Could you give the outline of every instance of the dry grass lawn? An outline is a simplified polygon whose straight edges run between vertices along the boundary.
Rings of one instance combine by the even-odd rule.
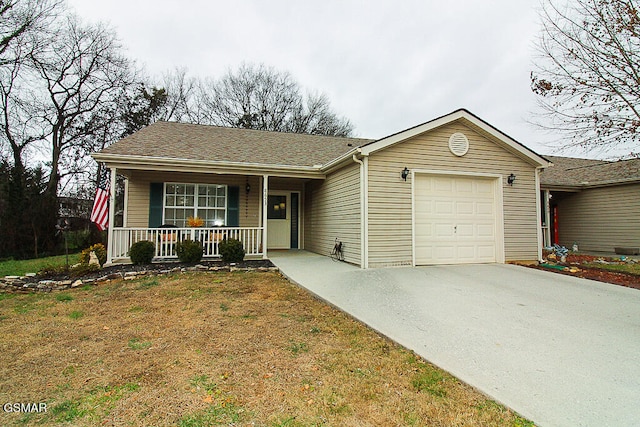
[[[240,426],[395,426],[399,425],[460,426],[512,426],[532,424],[339,311],[318,300],[274,273],[234,273],[179,274],[163,277],[150,277],[129,281],[120,280],[61,293],[18,295],[0,294],[0,403],[47,403],[46,413],[10,413],[0,410],[0,425],[147,426],[179,425],[183,426],[235,425]]]

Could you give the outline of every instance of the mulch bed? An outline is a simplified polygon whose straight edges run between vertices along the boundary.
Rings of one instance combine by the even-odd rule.
[[[584,278],[617,285],[628,287],[636,289],[640,289],[640,276],[635,274],[629,273],[617,272],[595,267],[587,266],[584,264],[592,263],[599,259],[604,258],[599,256],[576,254],[569,254],[565,263],[561,263],[557,265],[569,267],[577,267],[579,271],[575,272],[546,268],[539,265],[530,265],[529,267],[535,268],[541,270],[553,272],[571,276]]]

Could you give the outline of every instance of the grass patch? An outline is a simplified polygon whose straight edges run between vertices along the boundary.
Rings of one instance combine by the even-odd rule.
[[[175,274],[152,279],[158,283],[144,288],[141,281],[114,280],[88,290],[77,288],[64,293],[72,297],[68,306],[59,302],[55,293],[14,296],[0,300],[0,334],[3,338],[0,366],[5,401],[48,402],[48,412],[40,414],[3,413],[2,425],[83,426],[124,424],[198,426],[223,425],[299,426],[380,425],[453,425],[532,426],[527,421],[373,331],[273,273],[226,273]],[[81,324],[69,322],[70,312],[84,313]]]
[[[609,271],[625,273],[630,274],[640,275],[640,263],[635,263],[633,264],[629,263],[621,264],[611,264],[593,263],[589,263],[585,266],[606,270]]]
[[[302,342],[294,342],[292,341],[289,346],[288,349],[292,354],[296,356],[300,354],[301,353],[305,353],[309,351],[308,345],[306,343]]]
[[[57,293],[55,297],[56,301],[61,302],[66,302],[73,301],[74,297],[71,295],[67,293]]]
[[[224,403],[226,404],[215,404],[206,409],[193,414],[186,415],[178,421],[178,427],[207,427],[215,425],[235,425],[243,420],[244,411],[242,408],[232,404]]]
[[[152,346],[152,343],[147,341],[139,341],[141,340],[137,338],[133,338],[128,341],[128,347],[133,350],[143,350],[148,348]]]
[[[149,279],[144,281],[140,284],[140,288],[143,289],[158,286],[160,282],[159,282],[157,278],[152,278],[154,279]]]
[[[56,422],[73,422],[77,419],[82,417],[86,414],[86,410],[81,409],[80,406],[81,402],[75,401],[65,400],[59,404],[55,405],[51,408],[51,413]]]
[[[69,314],[69,318],[70,318],[73,320],[77,320],[84,316],[84,313],[81,311],[73,311]]]
[[[25,260],[15,260],[11,259],[0,262],[0,277],[8,276],[23,276],[27,273],[36,273],[46,268],[56,268],[66,266],[66,256],[64,255],[50,257]],[[79,262],[79,254],[69,254],[69,265],[73,265]]]
[[[419,392],[426,392],[434,396],[441,397],[445,397],[447,394],[444,386],[445,376],[441,371],[431,368],[419,373],[414,376],[411,382],[412,386]]]
[[[217,384],[211,380],[207,375],[198,375],[191,379],[190,383],[194,388],[194,392],[201,389],[209,393],[213,393],[217,388]]]

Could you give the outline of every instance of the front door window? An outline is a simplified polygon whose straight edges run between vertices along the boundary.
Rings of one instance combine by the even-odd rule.
[[[283,195],[268,195],[268,209],[267,213],[268,219],[287,219],[287,207],[286,203],[287,201],[287,197]]]

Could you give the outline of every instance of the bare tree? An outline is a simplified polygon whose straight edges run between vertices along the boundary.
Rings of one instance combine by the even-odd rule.
[[[41,140],[47,136],[38,122],[39,115],[30,102],[35,97],[30,73],[29,57],[42,49],[45,45],[50,25],[62,10],[60,1],[46,0],[0,0],[0,146],[4,157],[10,157],[13,161],[14,173],[20,176],[25,169],[24,160],[25,151],[36,141]],[[7,156],[5,149],[9,151]]]
[[[328,99],[323,95],[311,95],[303,96],[298,84],[289,73],[276,71],[263,65],[258,66],[244,64],[235,71],[229,71],[221,78],[217,80],[210,79],[202,82],[199,86],[195,104],[195,117],[197,122],[227,126],[276,131],[344,136],[349,136],[354,128],[347,119],[341,118],[331,111]]]
[[[163,88],[166,92],[166,100],[165,107],[161,115],[158,116],[158,120],[173,121],[198,122],[195,114],[193,102],[196,94],[197,80],[192,77],[188,77],[186,68],[176,68],[173,70],[165,73],[162,78],[162,82]]]
[[[49,128],[48,149],[51,160],[51,170],[47,191],[51,194],[56,194],[60,180],[64,175],[78,173],[85,169],[84,160],[88,159],[88,154],[102,147],[108,142],[104,138],[105,129],[109,127],[116,115],[117,103],[126,88],[133,81],[129,60],[123,56],[121,47],[114,33],[102,25],[83,25],[76,17],[68,16],[44,53],[30,57],[42,84],[43,95],[38,101],[39,108],[43,113],[43,119]]]
[[[573,0],[570,5],[561,6],[552,0],[544,0],[541,11],[542,29],[537,45],[540,58],[536,63],[537,70],[531,73],[532,90],[537,94],[541,111],[543,127],[564,132],[565,136],[564,147],[579,147],[606,152],[622,144],[636,149],[640,140],[640,18],[636,0]]]
[[[33,33],[40,33],[46,30],[50,22],[55,18],[62,7],[60,0],[0,0],[0,66],[21,59],[19,54],[34,48],[39,38]]]

